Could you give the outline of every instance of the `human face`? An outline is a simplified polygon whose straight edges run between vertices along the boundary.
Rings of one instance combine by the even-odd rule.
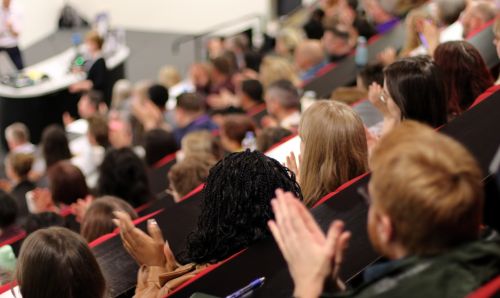
[[[326,31],[322,39],[322,42],[324,50],[326,51],[328,55],[343,55],[348,54],[349,51],[348,46],[348,42],[344,39],[340,37],[336,36],[336,35],[329,31]]]
[[[89,100],[88,96],[85,95],[81,97],[78,103],[78,112],[81,118],[82,117],[83,119],[87,119],[91,117],[96,111],[95,107],[93,107]]]

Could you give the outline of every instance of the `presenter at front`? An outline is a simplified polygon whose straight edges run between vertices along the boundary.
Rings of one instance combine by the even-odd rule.
[[[0,52],[6,52],[18,70],[20,70],[24,68],[22,56],[18,46],[18,39],[20,31],[21,16],[16,6],[11,3],[11,0],[2,0],[2,5],[0,8]]]

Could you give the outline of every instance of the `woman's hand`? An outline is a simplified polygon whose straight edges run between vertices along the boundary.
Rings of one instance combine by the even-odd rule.
[[[338,278],[338,273],[343,260],[343,254],[350,238],[350,233],[345,231],[343,222],[339,221],[332,222],[326,237],[305,206],[290,193],[286,193],[277,189],[276,194],[277,198],[272,201],[272,205],[276,219],[268,222],[269,227],[286,261],[295,284],[294,296],[301,297],[317,297],[321,294],[325,278],[333,277],[340,289],[345,288]]]
[[[368,97],[370,102],[383,114],[384,120],[387,119],[397,120],[400,121],[401,119],[401,111],[392,98],[380,85],[374,82],[370,85],[369,90]]]
[[[134,226],[133,222],[128,214],[117,210],[114,214],[116,218],[112,221],[119,227],[121,236],[124,246],[131,256],[141,265],[166,267],[175,269],[177,264],[173,255],[169,247],[165,243],[160,229],[155,219],[148,220],[147,228],[149,235]]]
[[[33,206],[35,210],[36,213],[48,212],[50,211],[57,212],[57,206],[55,206],[50,190],[46,188],[37,188],[32,191],[33,197]]]
[[[294,152],[290,152],[290,154],[286,159],[286,166],[294,173],[296,177],[296,181],[300,184],[300,171],[299,164],[302,163],[302,159],[300,154],[298,160],[298,162]]]

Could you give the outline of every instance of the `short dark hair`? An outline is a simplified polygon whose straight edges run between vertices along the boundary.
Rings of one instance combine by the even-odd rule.
[[[248,79],[250,80],[246,80],[242,81],[241,86],[241,91],[254,101],[259,103],[263,102],[263,87],[260,81],[252,79]]]
[[[26,179],[28,175],[32,168],[32,165],[34,161],[34,157],[33,154],[21,153],[9,153],[6,158],[6,160],[10,165],[12,169],[20,178],[25,179]]]
[[[203,97],[199,94],[197,93],[181,93],[177,98],[177,107],[182,109],[186,111],[194,112],[198,112],[206,110],[205,109],[205,101]]]
[[[153,84],[148,90],[148,96],[151,101],[159,108],[163,110],[164,109],[169,97],[169,92],[167,88],[162,85],[158,84]]]
[[[282,106],[285,108],[300,108],[300,99],[299,94],[297,89],[291,81],[287,80],[277,80],[269,85],[266,92],[278,92],[277,96],[280,104]]]
[[[68,205],[74,203],[79,199],[83,199],[90,193],[86,183],[85,177],[79,168],[75,166],[68,161],[59,161],[47,170],[47,174],[50,188],[54,202],[59,202]]]
[[[214,68],[216,70],[220,73],[228,76],[232,74],[232,64],[229,60],[230,58],[226,56],[221,56],[215,58],[211,61]],[[225,54],[228,55],[230,54]]]
[[[97,90],[93,90],[93,89],[83,93],[82,96],[86,96],[89,100],[90,104],[97,110],[98,110],[100,104],[104,102],[104,96],[102,92]]]
[[[8,194],[4,191],[0,189],[0,228],[2,229],[6,228],[15,223],[18,211],[17,209],[17,205],[14,199]]]
[[[29,214],[26,219],[24,227],[27,233],[30,234],[38,230],[56,226],[59,227],[66,227],[66,223],[65,218],[58,214],[54,212],[43,212],[41,213],[33,214]]]
[[[385,79],[388,90],[392,98],[401,111],[401,118],[415,120],[430,125],[435,128],[447,123],[447,101],[444,83],[441,72],[429,56],[419,56],[402,59],[397,61],[387,67],[384,72]]]
[[[106,291],[106,282],[94,255],[81,236],[67,229],[58,227],[54,227],[37,231],[26,238],[23,243],[18,260],[16,276],[22,296],[46,298],[51,297],[70,297],[74,298],[99,297],[105,297]]]
[[[384,83],[384,65],[381,63],[373,63],[369,64],[364,68],[360,71],[359,75],[365,87],[367,88],[374,82],[382,86]]]
[[[136,208],[144,204],[150,200],[152,196],[149,186],[149,181],[144,162],[136,155],[132,149],[128,148],[122,148],[120,149],[111,149],[107,152],[99,169],[99,178],[97,184],[97,192],[99,196],[110,195],[115,196],[123,199]]]
[[[296,197],[302,199],[300,187],[295,179],[295,175],[279,162],[257,151],[248,151],[230,154],[220,161],[211,169],[205,186],[203,190],[203,200],[196,230],[188,236],[187,245],[184,261],[201,264],[206,263],[214,263],[224,259],[257,241],[267,237],[269,233],[267,226],[267,221],[273,218],[273,213],[270,203],[275,194],[277,188],[292,192]]]
[[[146,160],[147,165],[152,166],[167,155],[174,153],[178,150],[178,146],[175,137],[173,133],[165,131],[164,129],[153,129],[146,132],[144,136],[145,162]]]
[[[87,119],[88,123],[88,131],[95,139],[98,145],[105,148],[109,147],[109,128],[106,117],[98,114],[95,114]]]
[[[53,124],[44,129],[42,135],[41,146],[42,152],[47,168],[48,168],[57,162],[61,160],[71,159],[71,153],[69,148],[68,141],[66,134],[63,128],[55,124]]]
[[[230,115],[226,116],[222,125],[221,129],[226,137],[231,140],[241,143],[245,137],[247,132],[255,132],[256,127],[252,120],[249,116],[245,115],[240,115],[234,114],[236,115]]]

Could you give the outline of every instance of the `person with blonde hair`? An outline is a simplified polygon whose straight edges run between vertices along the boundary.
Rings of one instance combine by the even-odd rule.
[[[169,65],[165,65],[167,66],[162,67],[159,72],[158,75],[158,82],[166,88],[168,89],[174,86],[180,82],[181,82],[181,76],[178,70],[178,69],[173,66]]]
[[[293,152],[287,159],[288,166],[296,173],[304,195],[304,203],[311,208],[318,200],[329,193],[334,191],[343,184],[356,177],[368,171],[368,151],[364,125],[360,117],[347,105],[333,101],[320,100],[307,109],[303,114],[299,127],[299,135],[301,139],[301,161],[298,166]]]
[[[325,236],[304,206],[297,201],[292,194],[277,191],[277,198],[272,203],[276,220],[270,221],[269,226],[284,256],[295,284],[294,297],[308,298],[325,297],[464,297],[500,273],[500,244],[498,235],[480,240],[484,203],[483,176],[477,162],[463,146],[451,138],[435,131],[431,127],[412,121],[406,121],[383,138],[370,159],[372,174],[367,190],[362,186],[359,191],[369,205],[367,224],[368,235],[375,250],[389,261],[368,267],[364,273],[365,281],[358,288],[342,293],[322,293],[324,284],[336,285],[339,292],[346,288],[338,276],[343,263],[343,258],[351,233],[344,230],[344,222],[334,221]]]
[[[304,38],[304,34],[300,30],[293,28],[284,28],[280,31],[279,31],[276,37],[276,44],[274,50],[277,55],[281,57],[287,58],[290,62],[293,61],[294,52],[298,45],[302,42]]]
[[[180,160],[187,158],[191,156],[197,156],[201,155],[206,156],[211,156],[217,161],[223,158],[224,154],[224,151],[220,142],[210,131],[204,130],[189,133],[182,139],[181,144],[181,149],[178,153],[177,159]]]
[[[273,83],[279,80],[288,80],[295,85],[299,85],[299,79],[297,74],[294,69],[293,65],[286,58],[274,56],[268,56],[263,59],[260,69],[259,80],[265,89]]]

